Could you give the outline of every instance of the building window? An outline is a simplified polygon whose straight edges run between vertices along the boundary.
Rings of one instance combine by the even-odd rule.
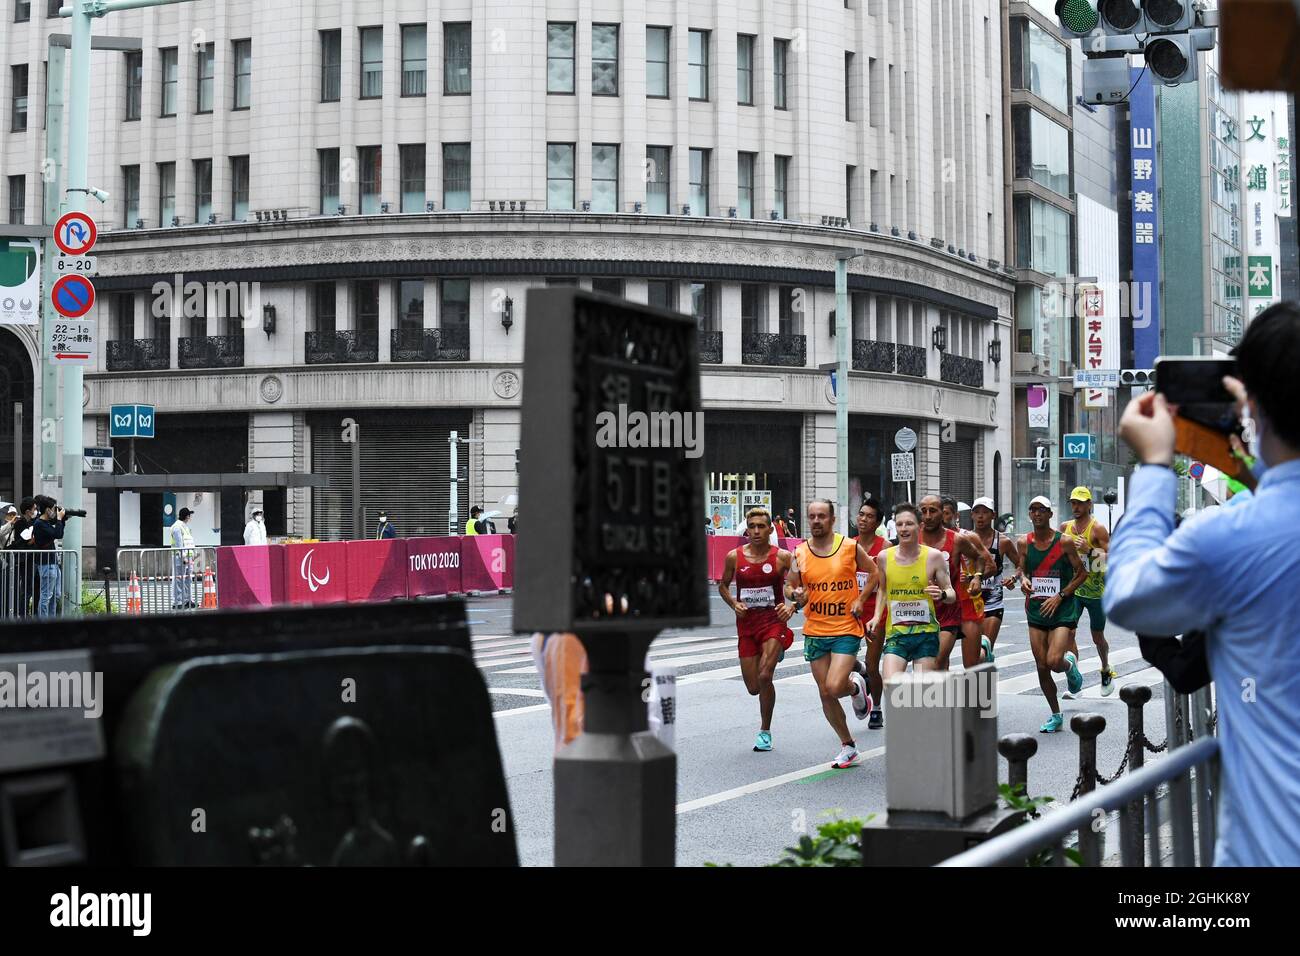
[[[619,91],[619,27],[615,24],[592,24],[592,95],[602,95],[617,96]]]
[[[855,118],[852,107],[853,101],[854,62],[855,58],[854,53],[846,51],[844,55],[844,117],[846,121],[853,122]]]
[[[1070,136],[1067,130],[1045,115],[1029,107],[1014,107],[1012,113],[1015,166],[1015,177],[1033,180],[1066,197],[1070,195]]]
[[[774,209],[779,220],[788,218],[787,196],[788,192],[788,176],[790,161],[790,157],[778,155],[774,157]]]
[[[766,309],[767,291],[765,286],[752,284],[741,284],[741,308],[742,334],[753,334],[766,332]]]
[[[339,149],[318,149],[318,155],[320,186],[320,215],[331,215],[340,212],[339,173]]]
[[[741,105],[753,105],[754,99],[753,68],[753,59],[755,36],[741,34],[737,36],[737,103]]]
[[[690,213],[695,216],[709,216],[710,205],[709,181],[710,149],[691,149],[689,158],[690,170]]]
[[[320,31],[321,55],[321,102],[336,102],[340,100],[341,90],[341,30]]]
[[[207,223],[212,213],[212,159],[194,160],[193,167],[194,171],[195,191],[194,222],[201,224]]]
[[[161,116],[172,116],[176,115],[177,99],[178,71],[177,48],[168,48],[160,51],[162,89],[161,104]]]
[[[619,208],[619,147],[615,144],[592,144],[592,189],[591,210],[597,212],[617,212]]]
[[[143,53],[138,51],[125,53],[126,77],[125,120],[139,120],[141,116],[143,72]]]
[[[424,291],[425,285],[422,278],[412,280],[402,280],[397,283],[396,321],[395,326],[403,330],[410,329],[420,330],[424,325]]]
[[[854,218],[853,212],[854,208],[855,184],[855,180],[856,166],[845,166],[845,198],[846,202],[845,211],[845,218],[852,222]]]
[[[779,312],[778,319],[778,334],[785,336],[802,334],[803,328],[803,319],[801,308],[803,299],[801,294],[796,302],[796,289],[792,286],[781,286],[778,291]]]
[[[175,162],[158,164],[159,184],[159,225],[163,227],[173,225],[176,218],[175,193]]]
[[[26,22],[30,21],[30,9],[31,5],[30,0],[16,0],[14,20],[15,23]]]
[[[318,332],[335,332],[337,325],[337,313],[336,290],[334,282],[323,282],[314,284],[314,330]]]
[[[116,341],[133,340],[135,336],[134,324],[135,312],[135,297],[133,293],[118,293],[113,296],[111,339]]]
[[[663,146],[648,146],[645,173],[647,196],[647,211],[652,214],[666,215],[669,211],[671,176],[671,147]]]
[[[383,44],[382,27],[368,27],[360,29],[360,99],[382,98],[383,90]]]
[[[714,308],[715,288],[711,283],[694,283],[690,283],[691,308],[691,314],[697,321],[697,328],[702,331],[717,331],[715,312]]]
[[[547,92],[554,94],[574,94],[576,24],[572,23],[547,23]]]
[[[547,208],[554,210],[574,210],[574,144],[547,143]]]
[[[1013,206],[1016,241],[1016,267],[1031,269],[1051,275],[1062,276],[1070,273],[1070,213],[1033,196],[1021,195],[1015,197]]]
[[[647,97],[668,97],[670,93],[670,71],[669,56],[671,31],[669,27],[649,26],[647,30],[646,59],[647,64],[646,93]]]
[[[439,326],[444,329],[467,329],[469,324],[470,292],[470,279],[442,279],[440,288]]]
[[[1029,90],[1063,112],[1068,112],[1070,107],[1067,47],[1063,43],[1027,19],[1015,18],[1011,21],[1011,41],[1009,51],[1011,82],[1013,88]]]
[[[232,221],[238,222],[247,221],[249,208],[250,178],[250,167],[249,156],[231,156],[232,208]]]
[[[691,99],[704,100],[709,99],[709,31],[690,30],[689,35],[689,95]]]
[[[196,53],[197,91],[196,113],[212,113],[213,105],[215,54],[213,44],[206,44]]]
[[[668,280],[649,280],[647,284],[647,304],[654,307],[677,311],[678,307],[676,300],[676,287],[675,282]]]
[[[122,166],[124,203],[125,211],[123,224],[125,228],[133,228],[141,217],[140,204],[140,169],[139,165]]]
[[[445,23],[444,28],[444,94],[455,95],[469,94],[471,90],[471,23]]]
[[[404,213],[414,213],[423,212],[425,207],[425,156],[426,150],[423,144],[399,146],[399,158],[401,185],[400,211]]]
[[[357,148],[360,185],[360,214],[365,215],[376,214],[380,212],[382,185],[382,165],[381,146]]]
[[[774,53],[774,109],[787,110],[787,79],[789,44],[789,39],[774,39]]]
[[[236,110],[249,109],[251,105],[252,39],[247,39],[233,41],[234,80],[233,101],[232,109]]]
[[[354,328],[358,331],[365,331],[374,332],[378,330],[379,324],[379,282],[374,280],[363,280],[354,283]]]
[[[470,143],[450,143],[443,145],[443,209],[447,211],[467,211],[470,207],[471,163]]]
[[[426,91],[427,32],[425,24],[405,25],[401,29],[402,57],[402,96],[424,96]]]
[[[25,176],[21,175],[8,177],[8,220],[11,224],[20,225],[25,223]]]
[[[28,125],[27,121],[28,105],[28,65],[17,65],[11,67],[12,89],[12,112],[11,131],[18,132],[26,131]]]
[[[756,154],[752,153],[742,152],[738,154],[738,218],[749,219],[754,218],[754,176],[756,160]]]
[[[597,293],[609,295],[621,298],[624,296],[624,284],[622,279],[604,278],[596,278],[592,280],[592,291]]]

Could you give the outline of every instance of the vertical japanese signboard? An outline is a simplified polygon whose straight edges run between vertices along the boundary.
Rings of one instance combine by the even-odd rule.
[[[1160,256],[1158,240],[1158,204],[1159,186],[1156,145],[1155,92],[1152,78],[1148,69],[1130,68],[1133,87],[1130,97],[1132,184],[1132,244],[1133,280],[1150,293],[1144,297],[1149,304],[1145,315],[1134,318],[1134,366],[1140,368],[1152,367],[1161,350],[1159,303]]]

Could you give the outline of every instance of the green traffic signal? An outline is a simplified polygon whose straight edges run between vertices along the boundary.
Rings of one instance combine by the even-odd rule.
[[[1094,0],[1058,0],[1056,7],[1056,15],[1066,29],[1074,34],[1086,34],[1097,28],[1099,21],[1099,17]]]

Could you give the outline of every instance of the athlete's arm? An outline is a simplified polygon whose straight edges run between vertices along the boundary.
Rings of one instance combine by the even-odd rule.
[[[1009,559],[1014,572],[1002,582],[1005,587],[1012,587],[1021,573],[1021,559],[1019,547],[1015,539],[1003,533],[1000,538],[999,547],[1005,556]]]
[[[985,567],[990,574],[995,573],[996,565],[993,557],[978,535],[974,532],[966,531],[961,535],[966,544],[968,554],[977,560],[977,569],[975,573],[979,574],[978,567]]]
[[[957,595],[949,574],[947,561],[940,549],[932,549],[928,556],[927,563],[933,583],[926,588],[926,592],[933,600],[946,604],[951,604],[957,601]]]
[[[888,601],[889,593],[886,571],[887,558],[886,553],[882,551],[876,560],[879,577],[879,589],[877,597],[875,614],[872,619],[867,625],[868,636],[873,636],[880,631]]]
[[[747,608],[732,596],[731,587],[734,578],[736,567],[736,554],[734,550],[727,554],[724,567],[723,573],[718,583],[718,590],[726,604],[739,614],[743,615]]]
[[[776,608],[777,618],[783,623],[788,621],[793,615],[796,609],[794,605],[783,600]],[[784,576],[789,573],[792,562],[792,553],[784,550],[778,550],[777,563]]]
[[[1096,549],[1102,552],[1108,552],[1110,545],[1110,532],[1103,526],[1099,523],[1094,523],[1093,529],[1093,533]]]
[[[868,572],[869,576],[867,585],[861,592],[861,596],[864,602],[880,585],[880,574],[876,560],[871,557],[863,546],[859,544],[856,550],[856,566],[858,571]]]
[[[1061,592],[1062,599],[1072,596],[1087,578],[1087,571],[1079,555],[1077,548],[1072,538],[1062,537],[1063,550],[1069,559],[1074,569],[1075,573],[1072,579]]]
[[[806,600],[806,593],[803,587],[798,563],[791,554],[790,570],[787,574],[784,586],[784,596],[788,602],[793,603],[792,612],[802,607]]]

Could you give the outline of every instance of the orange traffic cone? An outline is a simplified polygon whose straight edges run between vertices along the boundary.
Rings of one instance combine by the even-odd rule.
[[[142,613],[142,601],[140,584],[137,575],[133,572],[128,586],[127,593],[126,613],[131,614],[138,614]]]
[[[214,609],[217,608],[217,593],[214,573],[211,567],[207,567],[204,572],[203,587],[203,594],[202,607],[206,609],[210,608]]]

